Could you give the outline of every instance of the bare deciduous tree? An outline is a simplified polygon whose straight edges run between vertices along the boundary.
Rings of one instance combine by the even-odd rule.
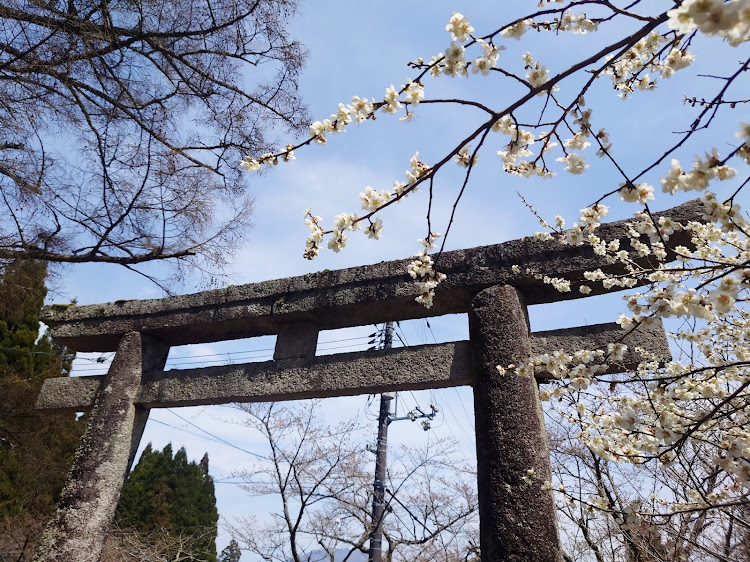
[[[157,529],[149,533],[143,533],[133,530],[128,530],[114,527],[107,538],[101,560],[105,562],[191,562],[196,560],[195,548],[196,542],[200,543],[201,536],[214,537],[216,528],[210,528],[201,533],[187,535],[173,532],[163,528]]]
[[[164,258],[200,266],[219,265],[248,225],[252,200],[244,191],[237,167],[246,151],[267,150],[274,146],[273,131],[278,124],[295,131],[307,120],[297,93],[297,76],[306,54],[299,44],[288,36],[285,27],[296,11],[296,0],[12,0],[0,4],[0,260],[30,258],[56,262],[107,262],[128,266]]]
[[[253,496],[276,495],[282,503],[270,522],[254,517],[247,517],[230,524],[230,530],[247,551],[257,554],[270,561],[351,560],[367,552],[371,533],[374,527],[371,514],[374,461],[357,438],[362,428],[351,422],[331,429],[322,422],[317,403],[309,403],[303,407],[291,408],[270,405],[241,407],[248,413],[248,424],[268,446],[270,454],[236,475],[244,481],[244,489]],[[455,562],[471,560],[478,551],[473,542],[478,521],[475,475],[444,442],[434,442],[426,448],[390,450],[386,495],[388,502],[383,529],[383,558],[384,562],[425,561]]]

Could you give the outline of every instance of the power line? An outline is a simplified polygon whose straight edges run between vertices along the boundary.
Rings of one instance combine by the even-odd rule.
[[[470,415],[464,404],[461,396],[457,389],[458,388],[453,387],[453,390],[457,396],[460,404],[473,430],[475,430],[474,416]]]
[[[199,355],[194,357],[198,358],[203,357],[218,357],[214,360],[175,362],[170,358],[165,367],[172,367],[186,365],[206,365],[223,361],[223,358],[229,355],[236,355],[256,353],[264,351],[273,351],[272,347],[271,349],[251,350]],[[85,368],[75,368],[71,371],[78,373],[87,372],[98,372],[102,373],[106,366],[102,365],[101,367]],[[344,349],[361,346],[364,344],[352,344],[341,346],[334,346],[326,348],[317,348],[322,351],[327,351],[339,349]],[[347,341],[352,341],[356,339],[368,339],[366,337],[348,338],[340,340],[333,340],[325,343],[331,343]],[[273,357],[272,355],[256,356],[252,359],[269,359]],[[102,362],[95,359],[83,358],[78,358],[83,360],[94,361],[100,363]],[[193,358],[190,356],[182,356],[177,359],[184,358]]]
[[[250,353],[256,353],[263,352],[274,351],[274,348],[266,348],[264,349],[250,350],[216,353],[196,355],[190,355],[178,356],[170,357],[170,361],[174,360],[185,359],[201,358],[205,357],[222,356]]]
[[[32,351],[20,349],[12,348],[4,346],[0,346],[0,350],[5,351],[35,355],[42,355],[55,357],[59,357],[65,359],[72,359],[89,361],[93,362],[102,363],[101,359],[105,356],[94,358],[78,357],[75,353],[71,354],[63,354],[40,351]]]
[[[401,342],[404,347],[409,347],[409,346],[405,333],[400,324],[400,322],[396,322],[396,332],[395,332],[398,338]],[[399,334],[400,331],[400,336]]]
[[[254,353],[274,351],[275,348],[271,347],[271,348],[237,351],[212,353],[197,355],[185,355],[171,356],[169,360],[189,359],[219,356],[233,355],[249,353]],[[318,346],[334,343],[338,343],[357,340],[367,339],[367,336],[360,336],[356,337],[331,340],[318,342]]]
[[[196,436],[203,439],[226,445],[226,443],[207,437],[206,436],[189,430],[184,428],[167,423],[157,419],[150,419],[149,422],[153,422],[174,429]]]
[[[0,350],[25,354],[38,355],[43,355],[47,356],[60,357],[66,359],[70,359],[75,357],[75,354],[67,354],[65,355],[39,351],[31,351],[23,349],[19,349],[2,346],[0,346]]]
[[[175,412],[172,408],[166,408],[166,410],[185,422],[202,432],[216,440],[226,445],[250,455],[263,460],[267,460],[263,456],[253,452],[249,451],[230,442],[206,430]]]
[[[466,431],[463,424],[458,418],[451,408],[443,404],[443,408],[448,411],[460,428],[466,437],[471,441],[475,438]],[[470,426],[472,427],[472,431],[475,431],[475,427],[473,419],[469,415],[458,390],[454,387],[453,389],[465,414]],[[461,440],[458,439],[446,417],[444,415],[443,419],[448,430],[464,456],[466,455],[461,444]],[[424,322],[432,337],[434,343],[438,343],[434,332],[428,320],[424,318]],[[434,389],[431,389],[431,398],[433,402],[437,403]],[[427,339],[425,336],[424,342],[426,345]]]

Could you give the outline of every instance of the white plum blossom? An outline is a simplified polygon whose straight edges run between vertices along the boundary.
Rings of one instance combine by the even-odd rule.
[[[518,40],[526,33],[528,27],[533,24],[533,19],[525,19],[518,22],[511,26],[506,27],[500,34],[505,38],[512,38]]]
[[[736,47],[741,43],[748,40],[748,34],[750,30],[750,6],[746,0],[731,0],[727,3],[723,0],[687,0],[678,7],[667,12],[669,27],[683,34],[687,34],[696,29],[709,36],[718,35],[728,40],[729,44]]]
[[[283,155],[282,158],[284,162],[289,162],[296,159],[296,158],[293,151],[294,146],[291,144],[287,144],[286,147],[286,151]]]
[[[750,122],[746,123],[741,121],[739,124],[740,128],[735,134],[736,138],[737,138],[746,142],[750,141]]]
[[[627,184],[621,186],[619,193],[621,199],[626,202],[634,202],[644,204],[654,199],[653,193],[654,187],[644,182],[637,185]]]
[[[560,20],[559,25],[559,29],[562,31],[570,31],[574,34],[583,34],[597,31],[598,27],[598,23],[586,17],[586,15],[582,13],[578,14],[573,14],[569,11],[566,11]]]
[[[473,60],[471,64],[472,68],[472,73],[480,73],[485,76],[489,75],[490,70],[496,67],[499,59],[499,51],[504,49],[504,47],[496,47],[493,43],[488,43],[480,39],[477,40],[483,50],[483,55]]]
[[[583,132],[577,132],[571,139],[567,139],[563,144],[566,148],[569,148],[575,150],[583,150],[592,144],[584,139],[588,136]]]
[[[568,245],[578,246],[584,244],[584,239],[583,232],[581,228],[578,224],[574,224],[573,228],[565,232],[561,237],[561,242]]]
[[[339,103],[337,112],[335,115],[335,119],[337,122],[337,128],[342,129],[352,121],[352,108],[343,104],[344,103]]]
[[[555,160],[565,164],[565,170],[570,173],[576,175],[582,174],[590,165],[585,163],[585,156],[582,156],[576,153],[570,153],[562,157],[558,158]]]
[[[509,115],[505,115],[494,123],[490,129],[494,132],[499,132],[507,135],[511,135],[515,133],[516,127],[512,119]]]
[[[326,134],[336,132],[333,123],[330,119],[325,119],[322,121],[315,121],[309,128],[310,136],[314,138],[319,144],[325,144],[327,140],[326,138]]]
[[[673,48],[664,60],[664,63],[659,70],[662,77],[667,78],[671,77],[676,71],[686,68],[694,62],[695,56],[691,53],[689,51]]]
[[[407,103],[414,107],[418,105],[424,98],[424,89],[423,85],[418,82],[409,81],[405,93],[405,98]]]
[[[526,78],[532,88],[538,88],[547,82],[549,78],[549,70],[543,65],[537,61],[534,61],[531,54],[527,52],[523,57],[524,62],[528,70],[526,74]],[[541,91],[538,95],[543,95],[545,91]],[[557,87],[552,88],[557,90]]]
[[[453,41],[448,49],[446,49],[443,71],[446,75],[454,77],[460,75],[467,76],[468,74],[466,69],[467,65],[464,54],[466,48]]]
[[[571,292],[571,286],[570,281],[563,278],[552,277],[544,276],[543,281],[546,284],[551,284],[557,291],[562,292]]]
[[[378,209],[390,199],[391,195],[388,191],[382,190],[379,192],[367,185],[364,192],[360,193],[360,199],[362,203],[362,208],[366,211],[374,211]]]
[[[451,17],[449,23],[446,27],[446,31],[450,32],[453,40],[459,42],[465,42],[474,31],[474,28],[470,25],[469,18],[457,12],[454,12]]]
[[[357,96],[353,96],[351,99],[351,113],[354,120],[357,124],[371,116],[374,110],[374,100],[367,100],[367,98],[361,98]]]
[[[410,276],[417,281],[417,288],[419,293],[415,300],[427,308],[431,307],[433,303],[435,294],[435,289],[442,281],[446,279],[446,275],[435,270],[434,265],[434,261],[428,252],[436,247],[434,243],[440,235],[439,233],[430,233],[426,239],[418,241],[423,245],[424,249],[416,255],[414,260],[408,265],[407,270]]]
[[[685,185],[684,180],[685,174],[681,167],[680,162],[676,159],[672,159],[671,164],[671,168],[666,176],[661,177],[662,187],[662,191],[671,195],[680,190],[685,189]]]
[[[406,173],[407,180],[409,185],[413,184],[429,170],[429,166],[419,160],[419,152],[416,152],[414,156],[410,160],[410,165],[409,169]]]
[[[246,156],[244,160],[240,164],[241,167],[248,171],[257,171],[261,169],[260,163],[256,160],[249,156]]]
[[[592,230],[599,226],[601,222],[601,219],[608,215],[610,208],[600,203],[592,207],[587,207],[580,210],[579,223],[580,221],[582,227]]]
[[[377,218],[372,220],[369,225],[365,228],[365,232],[368,237],[369,238],[377,240],[382,237],[382,232],[383,224],[381,218]]]
[[[597,141],[600,145],[600,149],[595,153],[599,157],[603,157],[611,149],[612,145],[609,139],[609,135],[605,129],[601,129],[597,132],[596,137]]]
[[[466,168],[476,165],[478,160],[478,154],[474,154],[472,158],[473,151],[472,153],[470,145],[465,145],[454,157],[454,161],[461,167]]]
[[[305,222],[311,232],[307,239],[305,252],[302,254],[306,259],[311,260],[319,254],[320,244],[323,240],[324,235],[324,231],[320,224],[322,219],[318,216],[313,216],[309,208],[305,213]]]
[[[401,104],[398,98],[399,94],[398,93],[393,85],[392,85],[386,89],[384,100],[384,104],[381,109],[387,113],[395,113],[401,108]]]
[[[405,190],[407,186],[406,182],[402,182],[397,180],[393,184],[393,193],[395,197],[405,197],[409,194]]]

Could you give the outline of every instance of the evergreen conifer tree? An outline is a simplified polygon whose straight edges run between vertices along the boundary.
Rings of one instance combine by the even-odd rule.
[[[35,546],[41,529],[52,512],[60,494],[84,425],[72,414],[52,414],[35,411],[34,406],[43,382],[49,378],[69,375],[72,359],[65,349],[54,345],[46,335],[39,336],[40,326],[38,317],[46,294],[45,281],[47,271],[44,262],[19,261],[0,265],[0,559],[23,559],[22,552],[29,553]]]
[[[204,455],[200,464],[189,462],[184,448],[180,449],[173,455],[171,443],[161,451],[155,451],[149,443],[124,486],[115,517],[120,528],[138,531],[146,536],[157,531],[165,531],[176,537],[188,539],[194,559],[207,562],[216,562],[216,549],[215,542],[218,519],[213,480],[208,473],[208,456]]]
[[[218,562],[239,562],[241,557],[241,551],[239,546],[236,540],[232,539],[227,547],[223,549],[219,557]]]

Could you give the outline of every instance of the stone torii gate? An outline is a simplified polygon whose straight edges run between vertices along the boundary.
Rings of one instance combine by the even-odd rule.
[[[443,253],[438,266],[448,277],[437,289],[434,307],[426,309],[414,301],[414,282],[405,274],[408,259],[154,300],[120,301],[99,305],[46,307],[42,316],[56,342],[76,351],[117,352],[106,375],[46,380],[36,406],[41,410],[91,411],[90,423],[80,445],[57,511],[47,528],[35,560],[41,562],[98,562],[126,476],[131,466],[151,408],[261,401],[278,401],[470,385],[474,389],[481,555],[483,562],[560,562],[562,558],[552,493],[522,482],[527,469],[533,469],[540,480],[551,480],[549,456],[537,385],[533,378],[499,373],[495,366],[517,362],[530,353],[599,348],[623,336],[616,323],[530,334],[526,306],[582,297],[574,282],[572,292],[561,294],[534,273],[583,280],[582,272],[598,268],[615,274],[622,266],[608,264],[587,247],[574,247],[526,238],[496,245]],[[315,357],[318,331],[440,315],[468,312],[470,341]],[[274,360],[265,362],[163,371],[170,346],[245,338],[276,333]],[[629,336],[629,348],[638,345],[666,360],[670,354],[663,329],[657,325]],[[658,214],[682,222],[700,217],[698,203],[692,202]],[[625,221],[602,225],[596,232],[603,240],[625,238]],[[611,372],[633,368],[640,359],[631,351]],[[678,231],[669,242],[688,245],[688,237]],[[592,295],[606,292],[594,286]]]

